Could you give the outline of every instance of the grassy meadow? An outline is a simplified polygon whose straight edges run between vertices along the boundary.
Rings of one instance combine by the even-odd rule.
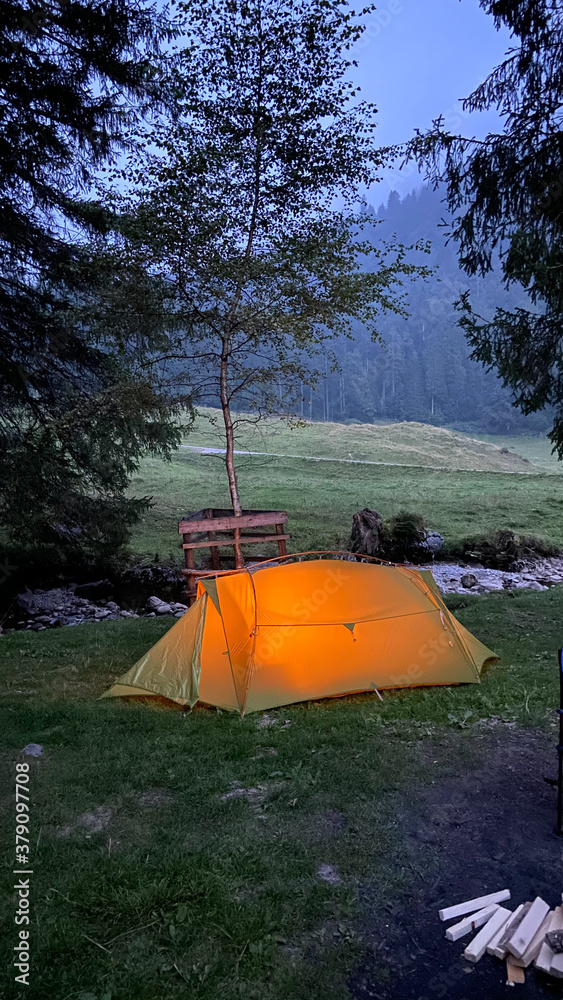
[[[443,783],[486,769],[493,742],[535,740],[547,754],[555,740],[557,689],[556,651],[561,644],[563,586],[548,591],[447,599],[459,620],[501,656],[478,685],[386,692],[382,703],[368,695],[293,706],[246,718],[199,708],[192,713],[98,700],[98,696],[175,622],[169,618],[110,621],[42,632],[17,632],[0,637],[0,821],[5,865],[13,867],[14,764],[25,759],[30,765],[32,892],[32,985],[14,988],[10,952],[14,933],[12,896],[5,892],[0,903],[9,997],[19,1000],[180,1000],[357,1000],[367,995],[390,997],[388,960],[377,955],[365,916],[366,893],[372,913],[394,914],[397,899],[409,900],[414,884],[433,880],[446,859],[430,838],[409,855],[406,831],[397,819]],[[476,442],[430,429],[416,454],[412,447],[412,426],[331,429],[319,425],[294,431],[278,427],[260,450],[300,453],[302,458],[239,457],[240,492],[247,507],[288,509],[292,550],[345,546],[353,513],[367,504],[388,517],[402,508],[419,512],[450,541],[506,527],[563,544],[563,480],[530,454],[527,462]],[[134,494],[153,496],[153,507],[134,534],[135,557],[179,560],[177,519],[201,506],[228,506],[222,457],[181,449],[169,463],[147,458],[131,486]],[[369,955],[376,992],[358,993],[350,984]],[[396,461],[388,465],[350,464],[334,460],[344,449],[338,433],[363,461]],[[219,446],[197,428],[186,440],[195,445]],[[40,759],[19,756],[29,741],[43,745]]]
[[[515,439],[511,449],[509,439],[482,441],[442,429],[413,423],[378,425],[311,424],[292,428],[280,420],[268,419],[255,426],[242,424],[237,448],[269,454],[245,454],[236,456],[243,506],[261,509],[283,509],[289,512],[290,552],[346,547],[354,513],[368,505],[387,518],[403,509],[422,514],[430,527],[442,533],[450,546],[469,536],[486,534],[504,528],[563,545],[563,480],[556,462],[549,459],[550,442],[540,438]],[[131,548],[136,558],[181,561],[176,523],[185,514],[207,506],[230,507],[223,457],[217,454],[202,454],[191,447],[222,448],[218,411],[206,409],[183,440],[190,447],[177,450],[170,462],[146,458],[130,487],[135,496],[152,496],[153,506],[135,530]]]
[[[520,435],[516,436],[488,435],[481,435],[480,439],[484,442],[494,445],[500,448],[506,448],[515,452],[523,458],[527,458],[534,470],[542,469],[555,474],[563,472],[562,463],[552,451],[553,446],[550,440],[545,436],[536,436]]]
[[[541,537],[557,545],[563,545],[563,478],[543,472],[532,474],[458,471],[406,466],[347,465],[339,462],[247,456],[238,457],[240,493],[246,507],[261,509],[283,509],[289,512],[290,552],[346,547],[354,513],[368,505],[388,517],[403,509],[423,514],[430,527],[441,532],[450,545],[471,535],[479,535],[504,528]],[[181,516],[205,506],[229,507],[229,499],[222,456],[179,450],[169,462],[147,459],[132,484],[133,493],[153,497],[153,507],[136,527],[132,543],[134,554],[142,558],[179,561],[181,557],[177,524]]]
[[[529,439],[523,438],[498,440],[492,437],[480,439],[439,427],[413,422],[365,424],[346,424],[329,422],[294,425],[274,417],[255,422],[247,415],[241,414],[237,445],[240,450],[272,453],[286,456],[313,457],[360,462],[370,462],[463,470],[534,473],[535,447],[543,469],[550,446],[547,439]],[[202,407],[184,439],[188,445],[224,448],[220,410]],[[524,453],[517,445],[530,440],[536,443]]]
[[[409,900],[414,884],[435,879],[435,866],[448,860],[429,840],[412,854],[399,819],[436,788],[480,768],[481,799],[492,746],[532,739],[547,752],[555,738],[557,691],[556,651],[561,644],[563,586],[545,592],[447,598],[459,620],[501,656],[478,685],[386,692],[382,703],[368,695],[293,706],[247,718],[200,708],[191,713],[97,700],[100,694],[174,623],[170,618],[123,620],[38,632],[16,632],[0,637],[0,821],[5,865],[13,867],[14,763],[29,761],[32,822],[30,844],[33,870],[32,985],[14,987],[10,948],[14,934],[12,896],[4,893],[0,905],[9,996],[17,1000],[180,1000],[356,1000],[366,995],[392,997],[387,959],[374,960],[375,992],[357,993],[351,984],[374,948],[364,903],[369,895],[371,913],[394,914],[397,899]],[[289,453],[299,457],[239,456],[242,501],[249,507],[287,509],[292,551],[345,546],[354,512],[369,505],[387,517],[404,508],[419,512],[451,542],[504,527],[563,544],[563,480],[530,450],[526,462],[495,447],[434,429],[316,426],[291,430],[277,425],[261,445],[248,441],[249,450]],[[176,521],[201,506],[229,506],[222,457],[180,449],[169,462],[147,458],[131,486],[134,494],[153,496],[153,506],[133,536],[134,557],[180,560]],[[185,440],[194,445],[220,446],[198,427]],[[21,749],[31,741],[44,747],[40,759],[20,757]],[[338,461],[346,447],[359,463]]]
[[[386,693],[382,704],[371,695],[293,706],[268,713],[269,720],[196,709],[191,715],[99,700],[97,696],[174,622],[169,619],[125,620],[36,633],[14,633],[0,639],[0,758],[2,770],[0,816],[5,867],[13,867],[14,765],[27,742],[41,743],[43,756],[30,762],[32,889],[32,985],[8,990],[14,1000],[158,1000],[188,997],[192,1000],[348,1000],[350,975],[373,945],[361,917],[360,901],[368,884],[374,910],[383,912],[435,863],[431,847],[417,850],[415,869],[405,864],[404,835],[396,815],[443,777],[453,777],[486,761],[485,728],[497,721],[503,733],[543,732],[554,743],[557,693],[556,650],[561,643],[563,587],[548,592],[449,600],[461,621],[500,654],[500,663],[490,667],[480,685]],[[2,895],[3,939],[8,947],[14,934],[12,895]]]

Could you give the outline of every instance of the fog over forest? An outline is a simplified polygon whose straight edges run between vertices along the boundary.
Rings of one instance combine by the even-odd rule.
[[[428,281],[416,280],[405,285],[410,316],[406,319],[393,315],[381,316],[378,327],[384,345],[372,342],[369,332],[359,324],[354,325],[354,340],[341,340],[332,344],[341,371],[327,374],[311,397],[307,390],[302,415],[318,420],[371,422],[380,419],[417,421],[450,426],[460,430],[500,433],[546,432],[551,423],[547,411],[527,418],[511,406],[511,393],[503,387],[496,374],[487,372],[481,364],[470,360],[470,349],[458,324],[459,314],[454,305],[462,290],[471,289],[475,310],[490,318],[498,305],[524,305],[524,295],[505,291],[499,272],[484,279],[468,277],[459,267],[455,242],[447,240],[446,215],[442,192],[423,187],[402,199],[394,191],[384,206],[367,208],[370,219],[363,236],[377,243],[394,238],[408,246],[425,239],[432,243],[431,254],[415,253],[411,259],[436,267],[436,276]]]

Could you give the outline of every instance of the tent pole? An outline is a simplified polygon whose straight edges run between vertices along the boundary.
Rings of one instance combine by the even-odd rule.
[[[558,763],[558,793],[556,834],[563,837],[563,649],[560,649],[558,654],[559,664],[560,692],[560,705],[558,710],[559,718],[559,743],[557,748],[559,760]]]

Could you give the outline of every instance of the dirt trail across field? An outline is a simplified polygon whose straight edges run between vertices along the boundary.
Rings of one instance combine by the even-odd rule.
[[[512,908],[540,894],[552,907],[560,903],[563,886],[563,841],[554,835],[556,791],[544,778],[554,778],[556,768],[555,742],[542,733],[519,730],[498,722],[490,732],[476,731],[474,764],[450,777],[439,777],[412,797],[412,802],[399,804],[397,822],[405,841],[403,864],[413,875],[411,885],[389,910],[380,912],[375,901],[377,888],[366,885],[359,892],[363,912],[362,937],[371,942],[372,952],[350,979],[349,987],[352,1000],[496,1000],[512,995],[506,984],[505,963],[486,955],[476,966],[461,958],[467,939],[452,943],[445,940],[445,925],[438,920],[438,908],[499,889],[510,888],[513,896],[506,906]],[[525,986],[516,987],[527,1000],[563,995],[563,983],[528,969]],[[452,752],[445,743],[432,747],[427,766],[438,771]]]
[[[408,463],[390,462],[370,460],[348,459],[320,456],[274,453],[259,451],[239,450],[235,450],[233,454],[243,456],[256,456],[271,457],[293,459],[304,459],[308,461],[319,461],[334,462],[348,464],[354,464],[384,466],[403,466]],[[226,449],[218,448],[183,444],[179,446],[184,449],[193,451],[205,455],[225,455]],[[437,466],[434,468],[447,468]]]

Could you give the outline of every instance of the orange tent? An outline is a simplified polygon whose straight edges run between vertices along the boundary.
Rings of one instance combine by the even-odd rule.
[[[340,560],[316,560],[240,571],[202,579],[198,586],[198,599],[188,611],[104,696],[158,696],[192,707],[198,701],[243,714],[291,703],[378,689],[478,682],[484,662],[497,657],[448,613],[430,572],[399,566],[379,565]]]

